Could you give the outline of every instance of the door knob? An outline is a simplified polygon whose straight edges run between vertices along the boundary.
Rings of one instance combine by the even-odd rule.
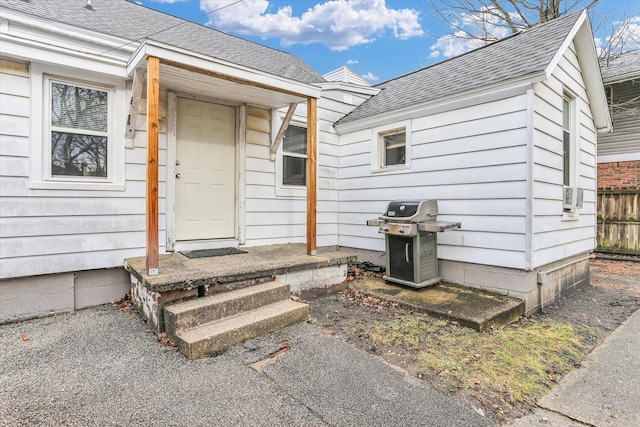
[[[181,176],[181,174],[180,173],[176,173],[175,176],[178,180]]]

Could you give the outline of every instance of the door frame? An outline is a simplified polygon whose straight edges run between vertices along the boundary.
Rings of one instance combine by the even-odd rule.
[[[246,155],[246,105],[236,105],[223,102],[215,99],[177,92],[168,90],[167,95],[167,156],[166,179],[166,253],[181,250],[210,249],[226,247],[236,247],[245,243],[246,193],[245,187],[246,179],[246,164],[243,160]],[[233,238],[184,241],[176,241],[176,217],[175,213],[176,195],[176,179],[177,139],[177,101],[179,97],[228,106],[235,107],[236,111],[235,130],[236,157],[235,190],[235,229]]]

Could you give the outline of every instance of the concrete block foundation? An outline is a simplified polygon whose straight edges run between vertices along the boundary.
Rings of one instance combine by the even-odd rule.
[[[130,285],[126,271],[122,268],[105,269],[34,276],[0,280],[0,323],[44,316],[56,313],[66,312],[107,303],[115,300],[119,300],[126,296]]]

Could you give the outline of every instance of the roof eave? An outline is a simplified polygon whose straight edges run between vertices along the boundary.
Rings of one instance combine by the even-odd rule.
[[[280,92],[307,98],[321,98],[321,89],[318,85],[304,83],[289,79],[246,67],[216,58],[200,54],[152,40],[146,38],[130,58],[127,64],[127,74],[131,77],[137,68],[144,64],[149,56],[158,57],[162,63],[173,65],[203,73],[231,77],[236,82],[254,85]]]
[[[507,96],[515,96],[526,92],[533,84],[545,80],[547,75],[541,71],[507,81],[444,97],[386,112],[363,118],[341,123],[337,121],[334,125],[338,133],[342,134],[361,130],[403,120],[417,118],[487,102]]]
[[[582,13],[547,67],[545,71],[548,77],[550,76],[569,47],[572,41],[574,42],[577,50],[588,97],[591,107],[594,121],[597,131],[601,133],[609,131],[612,125],[611,118],[604,89],[603,81],[588,14],[585,8]]]
[[[640,73],[638,72],[631,72],[633,73],[628,73],[614,76],[607,78],[603,78],[603,83],[606,85],[617,84],[622,83],[627,81],[640,79]]]

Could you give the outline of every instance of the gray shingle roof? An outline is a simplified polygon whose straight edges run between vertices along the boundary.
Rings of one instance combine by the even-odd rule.
[[[531,74],[545,70],[580,16],[580,11],[540,25],[451,59],[433,65],[377,85],[384,90],[369,99],[348,115],[337,122],[341,124],[354,121],[379,114],[457,94]]]
[[[2,0],[2,6],[40,17],[109,35],[120,37],[130,40],[140,40],[145,38],[188,50],[275,75],[306,83],[324,82],[322,76],[296,56],[227,34],[199,24],[188,22],[180,18],[157,11],[126,0],[92,0],[92,10],[85,8],[86,0]],[[169,28],[184,21],[182,25],[158,33],[161,29]]]
[[[640,50],[634,50],[636,51],[625,52],[614,59],[606,66],[602,66],[602,71],[603,81],[606,83],[636,78],[640,77]]]

